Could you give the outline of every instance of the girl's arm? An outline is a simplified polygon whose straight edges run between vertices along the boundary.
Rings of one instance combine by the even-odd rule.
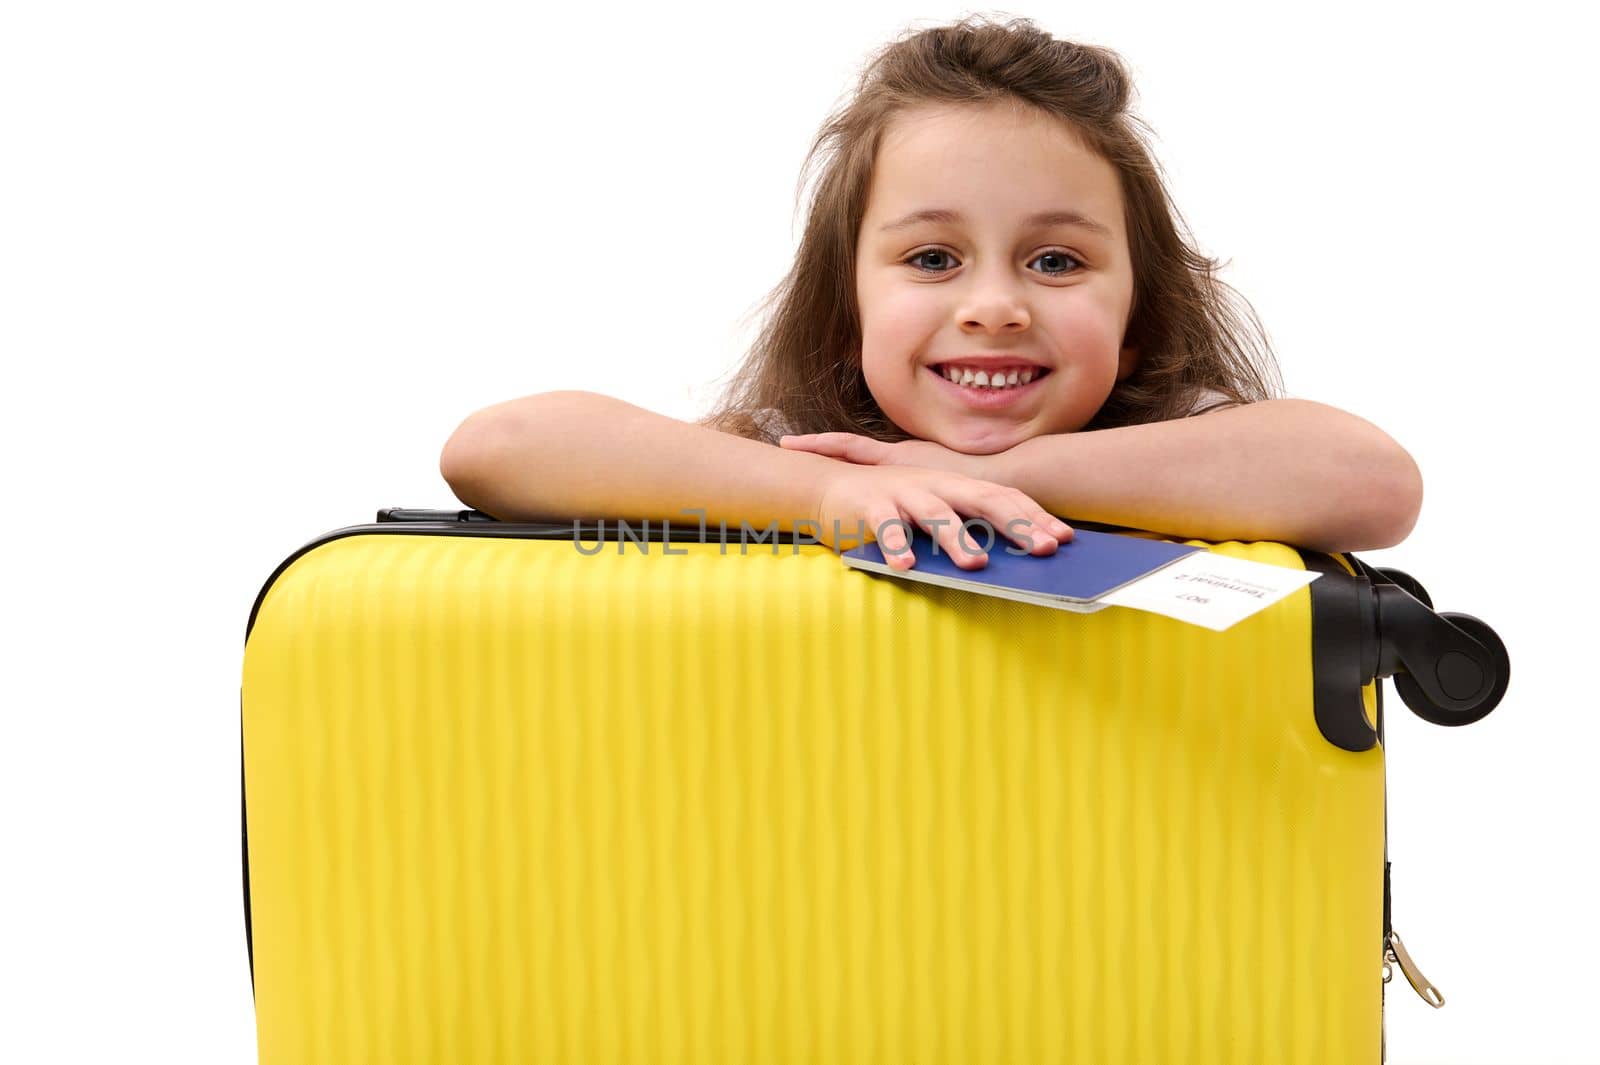
[[[988,467],[979,475],[1018,488],[1057,515],[1212,541],[1274,540],[1329,552],[1368,550],[1396,545],[1408,536],[1419,515],[1423,491],[1421,473],[1409,454],[1376,426],[1352,414],[1311,400],[1290,398],[1264,401],[1184,419],[1094,431],[1035,437],[982,460]]]
[[[794,532],[794,522],[813,518],[824,474],[836,461],[822,456],[787,451],[665,416],[599,393],[558,391],[531,395],[485,408],[469,416],[453,433],[441,453],[440,472],[461,502],[505,521],[563,521],[599,518],[669,520],[684,527],[697,526],[700,518],[684,508],[704,508],[707,524],[748,522],[758,532],[775,522],[779,531]]]

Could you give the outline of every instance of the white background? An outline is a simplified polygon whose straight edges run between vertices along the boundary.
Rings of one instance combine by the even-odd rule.
[[[0,336],[3,354],[5,708],[0,723],[0,1057],[15,1062],[253,1062],[254,1032],[240,898],[238,689],[247,613],[268,574],[304,542],[392,506],[459,507],[436,469],[441,444],[464,416],[493,402],[558,387],[605,391],[678,418],[697,415],[754,330],[745,317],[784,273],[801,229],[793,195],[804,150],[871,50],[900,32],[958,18],[966,7],[861,2],[756,7],[656,5],[584,15],[528,4],[279,3],[9,4],[0,20]],[[1424,9],[1343,5],[1298,15],[1276,6],[1103,4],[1007,9],[1126,56],[1183,215],[1267,324],[1290,393],[1351,410],[1384,428],[1414,454],[1426,477],[1424,513],[1405,544],[1363,556],[1422,578],[1439,608],[1474,613],[1494,625],[1513,655],[1511,692],[1495,715],[1467,729],[1437,729],[1388,703],[1394,923],[1449,1004],[1437,1013],[1392,984],[1388,1037],[1394,1063],[1600,1062],[1594,995],[1600,940],[1593,838],[1600,731],[1595,694],[1590,525],[1595,416],[1593,55],[1554,3]]]

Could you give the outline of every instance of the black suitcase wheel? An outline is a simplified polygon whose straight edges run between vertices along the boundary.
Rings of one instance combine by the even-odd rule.
[[[1419,581],[1408,573],[1399,569],[1376,567],[1376,572],[1382,575],[1392,583],[1400,587],[1432,610],[1433,604],[1426,590]]]
[[[1509,678],[1509,656],[1504,644],[1490,626],[1470,614],[1443,612],[1438,615],[1487,649],[1491,661],[1481,664],[1458,652],[1447,653],[1435,665],[1439,682],[1451,695],[1457,690],[1469,695],[1481,682],[1482,665],[1492,665],[1496,679],[1489,693],[1467,709],[1446,709],[1435,704],[1408,672],[1396,672],[1392,678],[1398,692],[1411,710],[1430,723],[1446,726],[1466,725],[1482,719],[1496,707],[1507,689]]]

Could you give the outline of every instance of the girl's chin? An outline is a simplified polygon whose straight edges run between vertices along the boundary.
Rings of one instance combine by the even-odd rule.
[[[1009,426],[985,426],[969,427],[951,426],[941,427],[931,439],[952,451],[975,456],[996,454],[1005,451],[1033,435],[1023,425]]]

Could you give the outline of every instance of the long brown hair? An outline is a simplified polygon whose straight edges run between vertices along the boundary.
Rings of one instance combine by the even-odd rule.
[[[813,159],[823,159],[794,266],[756,310],[769,311],[761,331],[703,424],[752,439],[765,438],[758,412],[775,407],[794,432],[848,431],[890,441],[910,438],[877,406],[861,369],[861,327],[854,286],[856,237],[866,209],[877,152],[886,128],[897,114],[927,104],[1017,104],[1057,117],[1118,171],[1134,277],[1133,305],[1124,343],[1139,348],[1139,367],[1115,387],[1086,430],[1180,418],[1198,389],[1214,389],[1243,404],[1275,397],[1266,375],[1277,379],[1276,360],[1252,307],[1214,274],[1220,263],[1200,253],[1165,188],[1163,174],[1143,138],[1150,128],[1127,108],[1133,85],[1122,58],[1110,49],[1053,38],[1024,17],[994,24],[982,16],[969,16],[953,24],[902,35],[870,59],[849,102],[829,116],[808,151],[797,193],[797,204]]]

